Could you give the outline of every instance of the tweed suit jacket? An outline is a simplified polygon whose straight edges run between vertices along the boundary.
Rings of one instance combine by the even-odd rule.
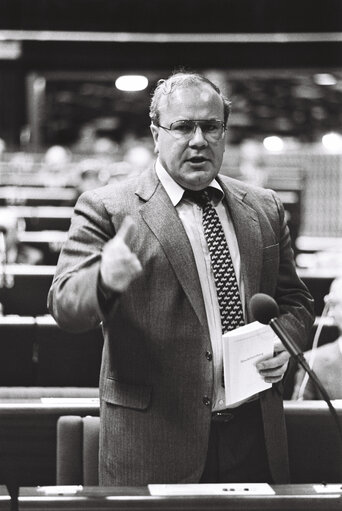
[[[211,419],[211,399],[213,391],[213,365],[205,356],[211,346],[203,298],[192,249],[178,214],[152,168],[136,178],[84,193],[77,202],[68,237],[60,256],[56,273],[49,295],[49,309],[62,328],[76,332],[92,328],[102,322],[104,337],[104,345],[100,381],[101,418],[100,439],[100,485],[144,485],[150,483],[195,483],[200,480],[206,457]],[[233,221],[239,246],[247,307],[253,293],[262,292],[274,296],[280,306],[284,327],[302,347],[312,323],[312,300],[306,288],[296,275],[288,229],[285,224],[283,207],[273,192],[247,185],[230,178],[219,176],[228,209]],[[101,253],[104,244],[114,236],[126,215],[131,215],[137,226],[137,235],[130,246],[142,262],[143,272],[115,301],[106,315],[100,308],[97,295],[97,283]],[[282,404],[282,383],[261,394],[261,401],[267,450],[273,480],[278,483],[288,483],[287,445]],[[247,321],[253,320],[248,306]]]

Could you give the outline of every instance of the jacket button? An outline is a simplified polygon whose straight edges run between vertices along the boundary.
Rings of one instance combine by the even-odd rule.
[[[210,351],[206,351],[206,359],[209,361],[211,361],[213,357],[212,353]]]
[[[204,396],[202,399],[202,401],[205,406],[209,406],[211,405],[211,401],[209,397],[208,396]]]

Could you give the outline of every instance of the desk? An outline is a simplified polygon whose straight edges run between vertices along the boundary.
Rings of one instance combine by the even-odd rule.
[[[5,485],[0,485],[0,510],[3,511],[10,511],[10,498]]]
[[[43,230],[41,231],[24,231],[19,233],[19,242],[36,248],[43,254],[43,265],[51,265],[56,266],[62,246],[67,237],[67,232],[58,230]]]
[[[0,386],[87,387],[98,387],[103,344],[103,335],[100,327],[95,329],[79,333],[73,333],[62,330],[50,315],[33,317],[29,316],[9,315],[0,317],[0,345],[1,349],[0,368]]]
[[[11,386],[13,385],[24,386],[33,384],[33,371],[32,358],[34,342],[34,329],[35,321],[33,317],[23,317],[15,316],[0,316],[0,344],[1,348],[0,369],[0,386]]]
[[[7,473],[15,475],[20,486],[46,485],[55,484],[56,478],[56,438],[57,434],[56,427],[58,417],[62,415],[99,415],[99,398],[43,398],[39,399],[0,399],[0,458]]]
[[[2,211],[12,211],[17,218],[21,218],[25,220],[26,231],[58,230],[67,231],[70,225],[70,221],[73,211],[73,207],[63,206],[22,206],[10,206],[0,207],[0,218]]]
[[[64,509],[68,511],[75,510],[96,510],[111,509],[116,511],[133,510],[137,511],[148,510],[191,510],[212,511],[216,510],[239,511],[244,510],[249,511],[336,511],[341,511],[342,505],[341,489],[327,493],[317,493],[312,485],[283,485],[271,487],[274,491],[274,495],[245,495],[237,496],[232,494],[222,495],[152,496],[147,488],[106,488],[80,487],[74,495],[61,492],[51,489],[48,494],[38,488],[20,488],[19,501],[20,510],[47,510],[51,511]]]
[[[75,188],[55,187],[32,187],[24,186],[26,187],[14,186],[2,186],[0,189],[0,205],[34,205],[39,206],[48,205],[74,206],[78,197],[78,193]]]
[[[55,266],[41,265],[34,266],[28,265],[14,265],[6,265],[6,272],[9,276],[13,276],[13,286],[6,288],[0,288],[0,301],[3,305],[4,310],[4,314],[16,314],[30,316],[43,315],[47,313],[47,297],[55,270]]]

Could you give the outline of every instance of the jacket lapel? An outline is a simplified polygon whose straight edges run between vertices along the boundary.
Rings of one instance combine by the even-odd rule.
[[[199,278],[191,246],[181,221],[176,211],[163,187],[156,176],[154,169],[142,176],[141,182],[136,194],[144,201],[140,208],[140,213],[142,217],[160,243],[164,252],[170,263],[199,320],[203,327],[208,328],[207,323],[205,310]]]
[[[240,253],[242,278],[244,283],[246,309],[247,313],[247,321],[251,316],[251,312],[249,306],[250,300],[253,295],[259,291],[259,286],[262,264],[262,239],[259,221],[257,214],[254,209],[247,204],[245,200],[247,194],[235,189],[233,183],[229,187],[221,181],[219,181],[224,191],[229,213],[232,219],[238,243]]]

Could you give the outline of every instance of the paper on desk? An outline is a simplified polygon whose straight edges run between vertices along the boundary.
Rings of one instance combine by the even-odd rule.
[[[74,495],[79,492],[83,490],[83,486],[81,485],[59,485],[57,486],[39,486],[37,487],[37,491],[42,493],[46,495]]]
[[[267,356],[272,356],[274,349],[274,343],[277,337],[269,325],[265,325],[256,321],[226,333],[222,336],[223,348],[223,360],[225,392],[226,405],[228,406],[250,397],[271,387],[272,383],[266,383],[257,370],[255,365],[258,360]]]
[[[232,483],[223,484],[225,483],[211,484],[149,484],[148,487],[151,495],[156,496],[171,496],[194,495],[259,495],[272,495],[276,494],[269,484],[265,483],[254,483],[250,484],[238,483],[230,484]]]
[[[340,483],[336,484],[314,484],[313,487],[317,494],[318,493],[342,493],[342,484]]]

